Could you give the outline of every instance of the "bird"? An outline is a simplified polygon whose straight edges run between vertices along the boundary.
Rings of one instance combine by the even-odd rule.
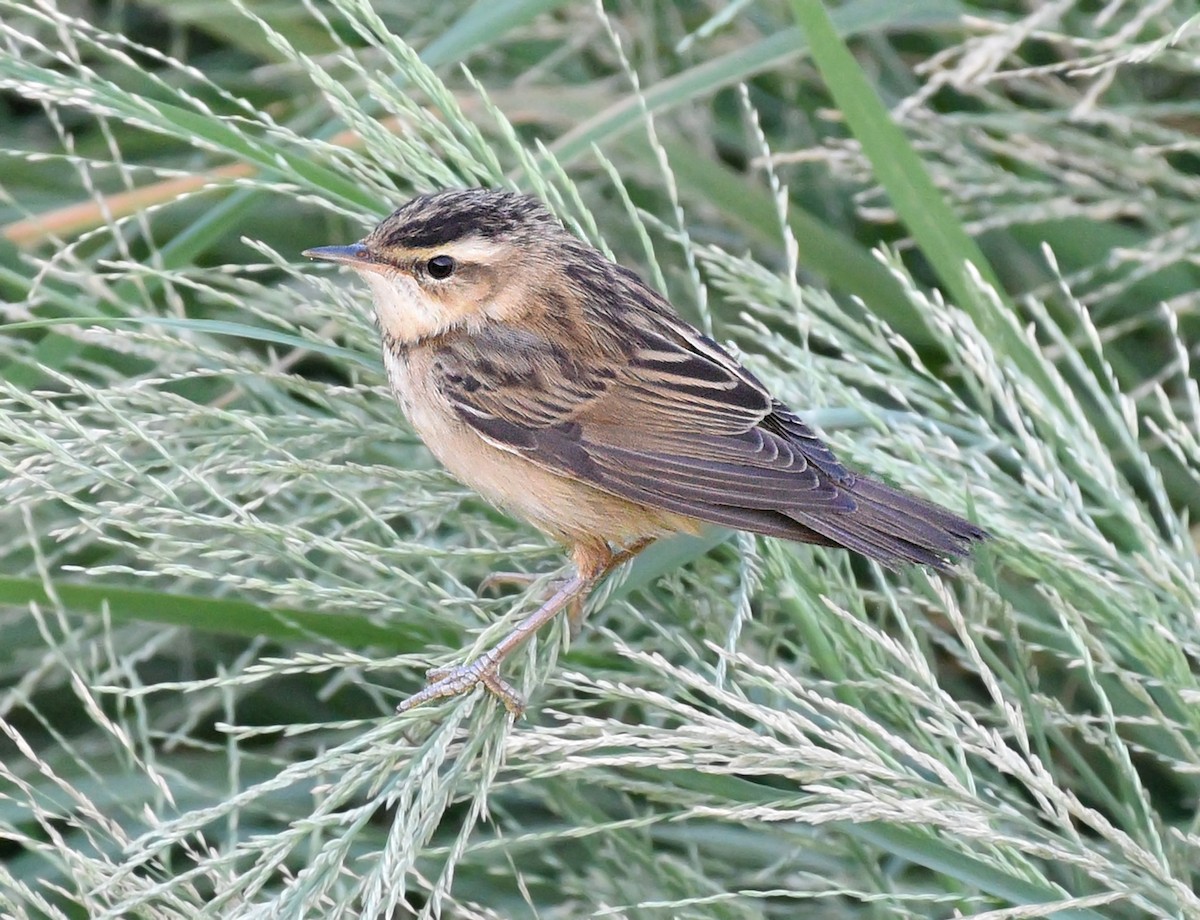
[[[913,563],[944,571],[988,535],[981,527],[942,507],[845,467],[817,432],[723,347],[682,318],[661,293],[572,233],[535,197],[509,190],[465,188],[423,194],[405,202],[357,243],[310,248],[302,255],[353,269],[370,288],[389,386],[412,427],[444,468],[489,501],[561,542],[574,566],[571,576],[497,644],[472,662],[429,670],[425,687],[399,704],[399,712],[485,686],[517,718],[525,701],[499,673],[502,661],[566,608],[576,607],[605,576],[659,538],[716,525],[799,542],[848,549],[890,568]]]

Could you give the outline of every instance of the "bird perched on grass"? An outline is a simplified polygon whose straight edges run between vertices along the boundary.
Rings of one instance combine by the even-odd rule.
[[[308,249],[303,255],[352,267],[371,287],[390,385],[412,426],[447,470],[497,505],[528,521],[566,545],[576,573],[496,646],[470,664],[430,671],[428,686],[401,704],[401,711],[484,684],[516,715],[524,703],[497,671],[503,659],[564,608],[578,602],[604,575],[662,535],[697,531],[706,523],[856,551],[889,567],[911,562],[943,569],[986,535],[982,529],[946,509],[848,470],[810,427],[727,352],[680,317],[666,300],[637,276],[569,233],[535,198],[505,191],[467,188],[417,197],[396,210],[359,243]]]

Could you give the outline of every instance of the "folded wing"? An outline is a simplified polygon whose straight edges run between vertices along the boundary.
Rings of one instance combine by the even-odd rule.
[[[436,365],[439,388],[461,418],[492,444],[521,455],[552,472],[572,476],[626,499],[716,524],[806,542],[843,546],[891,566],[908,561],[942,567],[985,535],[981,529],[944,509],[846,470],[814,432],[713,341],[664,312],[628,327],[603,360],[583,365],[555,345],[553,337],[500,328],[443,343]]]

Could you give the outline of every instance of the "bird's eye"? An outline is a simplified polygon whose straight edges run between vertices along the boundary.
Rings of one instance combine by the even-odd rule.
[[[455,259],[447,255],[436,255],[429,259],[427,263],[427,269],[429,276],[435,280],[443,280],[449,277],[454,272],[456,265]]]

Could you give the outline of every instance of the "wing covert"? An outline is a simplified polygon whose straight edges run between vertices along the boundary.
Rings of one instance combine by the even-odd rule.
[[[769,395],[763,386],[715,343],[687,328],[644,329],[598,359],[580,363],[550,338],[521,333],[482,331],[442,345],[435,363],[438,388],[462,420],[495,446],[521,455],[549,471],[573,477],[630,500],[725,525],[761,531],[783,511],[853,511],[854,501],[843,487],[854,480],[808,426]]]

